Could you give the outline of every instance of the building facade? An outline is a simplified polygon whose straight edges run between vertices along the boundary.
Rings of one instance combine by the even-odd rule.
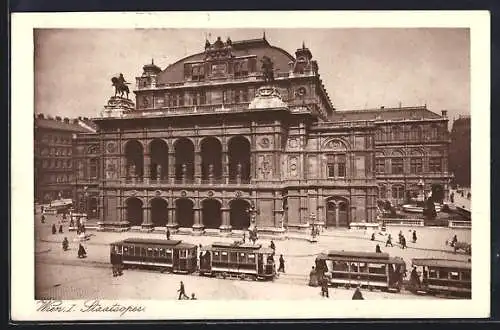
[[[470,125],[471,123],[470,116],[461,116],[453,122],[451,133],[450,156],[449,154],[450,169],[454,175],[453,183],[462,187],[471,187],[471,129]]]
[[[61,198],[72,198],[74,189],[73,182],[74,178],[73,161],[73,141],[77,133],[89,132],[93,131],[91,127],[86,125],[82,120],[57,117],[46,117],[42,114],[37,114],[34,119],[34,166],[35,200],[42,203],[48,203],[53,200]]]
[[[433,145],[419,140],[422,168],[414,175],[406,172],[415,163],[408,160],[412,151],[410,140],[382,137],[381,133],[416,123],[423,130],[429,122],[443,123],[448,120],[422,108],[368,112],[372,117],[357,119],[357,111],[336,111],[322,83],[317,62],[313,60],[312,52],[303,45],[293,55],[269,44],[265,38],[232,42],[218,38],[214,43],[206,42],[204,51],[180,60],[163,70],[152,63],[144,66],[142,75],[136,78],[136,103],[122,97],[112,97],[95,123],[100,127],[94,136],[82,136],[76,147],[77,167],[84,168],[93,159],[99,162],[101,176],[95,181],[84,169],[76,176],[87,183],[77,189],[76,195],[81,196],[92,181],[99,194],[98,207],[103,227],[124,223],[148,229],[163,226],[199,231],[213,229],[225,232],[248,228],[253,221],[260,230],[278,231],[287,228],[307,228],[313,223],[329,226],[347,226],[352,222],[375,221],[379,186],[403,184],[406,190],[415,179],[425,176],[426,157]],[[396,152],[401,152],[404,170],[390,175],[374,170],[379,158],[396,158]],[[446,166],[444,162],[436,181],[447,185]],[[399,114],[390,121],[378,117],[378,113]],[[439,147],[444,159],[447,142],[443,139]],[[416,113],[416,117],[405,118],[406,112]],[[397,163],[389,160],[387,166]]]

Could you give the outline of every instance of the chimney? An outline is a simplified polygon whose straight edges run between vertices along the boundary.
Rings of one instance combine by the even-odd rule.
[[[447,118],[447,110],[443,110],[441,111],[442,117]]]
[[[55,117],[56,121],[60,121],[63,119],[59,116],[57,116]]]
[[[65,117],[64,119],[64,123],[69,124],[69,118]]]

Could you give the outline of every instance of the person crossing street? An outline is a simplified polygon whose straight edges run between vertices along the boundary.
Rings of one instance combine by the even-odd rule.
[[[176,291],[179,292],[178,300],[181,300],[183,298],[188,299],[190,298],[186,295],[185,290],[184,284],[181,280],[180,282],[180,286],[179,290]]]

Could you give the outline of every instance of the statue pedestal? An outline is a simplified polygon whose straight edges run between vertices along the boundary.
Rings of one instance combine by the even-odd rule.
[[[108,100],[108,104],[104,106],[104,110],[101,113],[101,117],[123,117],[123,115],[135,109],[135,105],[133,101],[122,97],[114,96]]]
[[[203,235],[204,231],[204,225],[200,224],[195,224],[192,226],[193,232],[193,234],[196,235]]]
[[[256,96],[251,102],[248,109],[259,109],[280,108],[288,108],[287,104],[283,102],[280,94],[278,88],[271,86],[267,85],[259,88],[256,94]]]

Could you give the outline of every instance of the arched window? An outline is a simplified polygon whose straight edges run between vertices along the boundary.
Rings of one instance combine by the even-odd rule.
[[[382,141],[382,137],[383,133],[381,129],[377,129],[375,133],[375,140],[378,141]]]
[[[338,177],[346,177],[346,155],[344,154],[337,154],[335,155],[328,155],[327,158],[327,175],[329,178]]]
[[[402,131],[400,127],[395,126],[395,127],[392,128],[393,138],[393,140],[397,141],[401,140],[402,135]]]
[[[382,199],[386,199],[387,197],[387,189],[385,185],[383,185],[379,187],[379,198]]]
[[[415,174],[422,173],[423,171],[423,156],[421,152],[419,151],[415,151],[411,153],[410,164],[410,172],[411,174]]]
[[[375,172],[378,173],[385,173],[385,159],[383,154],[381,153],[377,153],[375,156]]]

